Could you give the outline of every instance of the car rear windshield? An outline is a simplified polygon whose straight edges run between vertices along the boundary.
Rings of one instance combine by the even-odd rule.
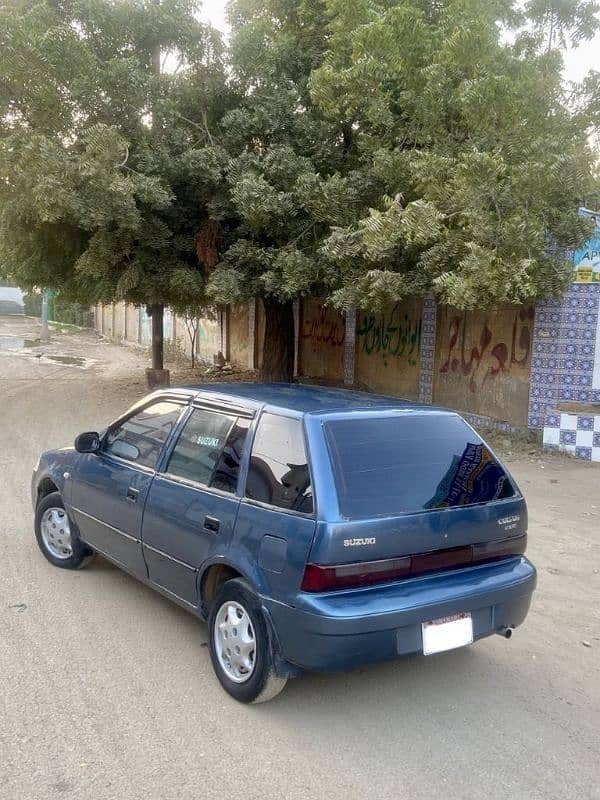
[[[405,513],[486,503],[514,496],[515,490],[508,476],[481,439],[459,416],[432,412],[420,414],[399,414],[393,416],[331,420],[323,424],[332,460],[341,513],[346,519],[369,518]]]

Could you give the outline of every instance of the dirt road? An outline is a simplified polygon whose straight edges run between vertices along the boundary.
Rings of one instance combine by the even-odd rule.
[[[39,347],[4,350],[0,353],[0,790],[1,800],[43,800],[72,797],[81,800],[174,800],[204,798],[361,800],[365,798],[541,799],[600,798],[600,467],[560,457],[521,456],[508,461],[530,504],[530,556],[539,569],[539,584],[530,617],[509,642],[496,636],[468,648],[430,658],[410,658],[342,675],[312,675],[290,682],[279,699],[260,707],[239,706],[222,692],[210,668],[205,625],[100,559],[87,570],[71,573],[53,568],[40,556],[33,538],[29,483],[32,468],[41,450],[70,443],[78,431],[102,426],[143,392],[143,362],[137,353],[87,336],[64,334],[38,358]],[[36,339],[36,330],[0,319],[0,334]],[[69,355],[85,362],[54,362],[48,355]]]

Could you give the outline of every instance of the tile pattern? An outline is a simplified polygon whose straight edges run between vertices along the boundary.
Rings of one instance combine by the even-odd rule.
[[[420,362],[419,391],[419,403],[431,404],[433,400],[433,387],[435,356],[436,336],[436,324],[437,306],[432,294],[424,298],[422,304],[421,329]]]
[[[600,284],[573,284],[564,300],[545,300],[537,306],[534,328],[531,377],[528,419],[530,428],[542,428],[547,415],[562,402],[600,403],[600,388],[593,385],[594,362],[599,318]]]
[[[520,429],[514,427],[508,422],[499,420],[486,416],[461,412],[457,412],[471,425],[476,428],[487,429],[491,429],[504,432],[509,432]]]
[[[355,381],[355,361],[356,339],[356,328],[357,316],[355,307],[349,307],[345,312],[345,328],[344,351],[344,384],[351,387]]]
[[[543,431],[543,438],[544,448],[559,449],[582,459],[600,462],[600,414],[581,414],[553,411],[545,415]]]

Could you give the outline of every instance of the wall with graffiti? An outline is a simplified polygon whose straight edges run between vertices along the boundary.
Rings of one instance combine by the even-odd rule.
[[[344,342],[345,338],[345,317],[332,307],[324,305],[319,298],[307,298],[302,301],[300,311],[298,353],[298,373],[303,376],[339,381],[343,379]]]
[[[533,427],[540,427],[539,404],[551,402],[542,393],[558,387],[555,369],[535,382],[530,396],[534,324],[534,308],[509,306],[486,312],[464,312],[447,307],[428,308],[418,299],[397,303],[375,314],[357,310],[355,330],[353,313],[346,317],[316,298],[305,298],[299,305],[297,350],[299,375],[325,383],[354,384],[372,391],[418,400],[424,386],[423,400],[475,415],[505,421],[518,428],[529,423]],[[552,309],[538,311],[538,338],[545,334],[551,316],[566,322],[574,315],[579,319],[589,357],[585,363],[575,360],[564,378],[560,399],[584,400],[584,388],[588,402],[595,399],[592,366],[598,304],[597,284],[586,287],[577,286],[567,314]],[[254,313],[248,303],[227,310],[227,355],[232,363],[247,369],[253,352],[256,369],[262,364],[265,319],[263,302],[257,299]],[[150,339],[150,321],[144,308],[116,304],[96,307],[97,328],[107,337],[148,346]],[[222,346],[221,319],[202,319],[196,340],[199,359],[210,363]],[[183,320],[165,309],[165,340],[176,342],[188,356],[191,348]],[[578,344],[565,327],[569,348]],[[594,291],[594,297],[580,297],[582,289]],[[594,309],[582,310],[584,301],[594,304]],[[535,364],[542,358],[539,341]]]
[[[472,413],[509,421],[516,425],[525,425],[527,420],[534,314],[533,307],[506,307],[487,312],[462,312],[449,307],[437,307],[437,333],[433,399],[434,403]]]
[[[356,382],[374,391],[414,399],[418,398],[420,365],[421,325],[421,301],[416,299],[397,303],[379,313],[369,313],[361,311],[357,312],[355,375]]]

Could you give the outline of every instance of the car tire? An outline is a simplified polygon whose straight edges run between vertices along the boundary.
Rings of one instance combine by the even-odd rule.
[[[212,603],[208,620],[209,634],[209,649],[213,668],[223,688],[235,699],[244,703],[261,703],[270,700],[280,693],[287,683],[287,679],[277,675],[274,666],[272,649],[267,624],[258,598],[246,581],[236,578],[227,581],[222,585]]]
[[[62,499],[58,492],[54,492],[40,499],[37,505],[35,515],[35,533],[38,546],[45,557],[52,565],[65,569],[79,569],[85,567],[94,557],[95,553],[80,540],[74,525],[66,513]]]

